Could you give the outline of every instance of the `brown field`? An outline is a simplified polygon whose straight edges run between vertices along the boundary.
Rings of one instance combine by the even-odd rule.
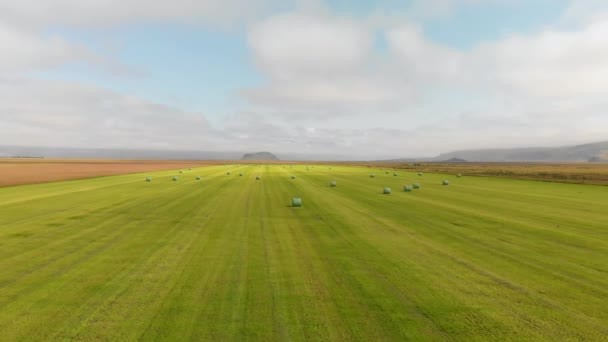
[[[0,159],[0,187],[26,184],[78,179],[124,174],[175,169],[209,165],[213,165],[225,163],[224,161],[182,161],[108,160],[83,160],[73,159],[69,160],[49,159]]]

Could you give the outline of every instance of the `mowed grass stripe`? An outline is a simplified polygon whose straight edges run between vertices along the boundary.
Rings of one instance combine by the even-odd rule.
[[[575,234],[558,229],[553,229],[554,225],[540,219],[530,220],[530,216],[515,216],[526,218],[522,219],[512,218],[508,216],[496,216],[494,210],[485,206],[486,201],[483,197],[469,206],[455,205],[450,202],[460,202],[460,194],[448,191],[442,191],[453,196],[443,201],[438,200],[436,193],[430,200],[428,194],[428,186],[422,192],[418,191],[414,194],[402,194],[397,198],[392,197],[388,202],[382,196],[369,196],[369,192],[376,189],[362,186],[360,182],[351,179],[344,181],[353,186],[349,190],[360,192],[362,196],[356,198],[376,206],[383,206],[387,204],[392,207],[396,206],[398,210],[394,212],[401,215],[406,220],[410,217],[415,217],[416,211],[424,208],[426,203],[443,210],[436,210],[432,215],[441,216],[445,219],[435,221],[448,223],[449,221],[460,230],[467,229],[467,225],[461,223],[464,216],[478,216],[485,224],[475,226],[475,231],[482,229],[485,237],[497,238],[497,233],[506,232],[510,234],[518,231],[511,229],[511,225],[518,225],[520,229],[527,229],[526,235],[529,239],[530,234],[537,234],[543,239],[539,242],[548,244],[551,249],[546,252],[558,252],[563,251],[554,247],[556,242],[562,249],[572,246],[574,252],[580,251],[580,247],[602,249],[607,242],[599,237],[605,230],[595,228],[593,236],[586,236],[591,224],[602,225],[601,221],[596,221],[585,219],[577,221],[578,225],[584,231],[579,231]],[[560,222],[572,216],[580,216],[581,212],[568,211],[564,213],[561,209],[557,214],[554,209],[551,215],[553,221]],[[432,217],[426,214],[422,217],[434,221]],[[533,247],[538,249],[538,241]],[[545,226],[539,230],[540,223]],[[469,208],[479,208],[474,211]],[[484,227],[487,223],[491,227]],[[527,243],[527,239],[520,242]]]
[[[456,340],[600,340],[607,337],[605,306],[608,256],[606,248],[606,196],[601,187],[563,186],[543,183],[426,174],[422,177],[400,171],[397,177],[364,168],[315,166],[308,171],[302,166],[223,165],[185,171],[168,171],[64,183],[64,190],[57,184],[0,189],[0,198],[11,198],[12,204],[0,203],[0,257],[1,300],[5,300],[0,317],[0,327],[7,339],[82,340]],[[422,183],[421,191],[402,193],[403,184]],[[303,208],[290,208],[290,199],[296,195],[304,199]],[[394,189],[388,197],[380,193],[385,184]],[[445,177],[452,182],[447,188],[439,184]],[[143,182],[146,175],[153,176],[152,184]],[[337,188],[329,188],[330,180],[337,180]],[[198,183],[193,177],[199,173],[204,179]],[[174,174],[181,178],[177,183],[170,180]],[[49,190],[49,197],[36,193]],[[561,221],[562,230],[552,226]]]
[[[245,255],[247,241],[244,233],[247,228],[243,219],[244,215],[240,211],[240,204],[250,196],[250,186],[243,177],[230,180],[233,195],[220,200],[212,218],[207,225],[213,227],[214,235],[208,237],[208,242],[196,251],[189,263],[193,267],[180,275],[183,281],[176,281],[176,287],[166,299],[142,338],[146,339],[170,339],[189,337],[197,340],[205,337],[205,333],[209,334],[206,338],[221,338],[222,334],[229,334],[233,329],[226,329],[231,321],[231,311],[242,306],[237,304],[241,300],[239,295],[240,279],[247,262]],[[214,324],[220,315],[224,325],[220,326]]]
[[[399,219],[395,221],[395,226],[401,228],[406,227],[405,223],[409,221],[407,217],[417,216],[416,211],[407,210],[405,206],[400,206],[404,203],[399,203],[401,198],[408,198],[406,197],[394,198],[393,195],[384,197],[380,196],[380,197],[369,196],[370,192],[366,193],[367,198],[372,197],[384,200],[388,197],[389,198],[386,203],[381,205],[377,204],[373,207],[380,208],[386,208],[373,213],[365,213],[364,217],[373,216],[379,217],[383,217],[382,211],[386,212],[386,217],[391,217],[393,213],[404,213],[409,212],[409,214],[401,214]],[[590,306],[594,306],[597,307],[597,301],[601,300],[600,294],[596,291],[594,295],[592,290],[591,292],[592,296]],[[528,277],[536,277],[537,270],[532,270],[530,275],[523,273],[519,269],[519,274]],[[432,235],[431,238],[434,238],[435,230],[432,225],[425,231]],[[434,221],[440,222],[443,220],[433,220],[431,217],[430,212],[425,212],[424,215]],[[458,249],[461,253],[464,252],[463,256],[467,257],[467,249],[465,248]],[[489,269],[502,270],[501,265],[493,265],[494,267]],[[462,232],[456,232],[455,235],[461,235],[466,236],[466,233]],[[555,265],[550,265],[553,267],[549,268],[556,270],[560,268]],[[330,193],[340,193],[335,191],[335,188],[331,191],[324,189]],[[360,207],[363,208],[363,206],[354,205],[353,208],[355,210]],[[571,283],[566,283],[565,286],[569,286],[571,288],[573,284]],[[476,262],[482,262],[484,259],[473,260]],[[592,327],[597,331],[598,329],[597,325]],[[318,196],[315,198],[323,198],[327,196]],[[519,258],[525,258],[525,255],[520,255]],[[363,187],[358,185],[355,190]],[[559,260],[555,260],[553,261],[559,264]],[[555,298],[560,298],[560,296],[556,294]],[[401,194],[404,196],[409,196],[409,194]],[[319,183],[316,184],[320,184],[323,182],[315,180]],[[352,193],[349,193],[349,199],[352,195]],[[576,314],[576,312],[570,312],[570,314]],[[553,274],[549,274],[549,276],[553,277]],[[362,226],[366,226],[365,224],[361,224]],[[416,227],[416,225],[412,225],[412,227]],[[478,249],[474,249],[475,251],[479,251]],[[318,188],[323,190],[323,187]],[[466,218],[466,215],[461,216]],[[538,270],[541,270],[540,266]],[[390,210],[392,212],[387,212]],[[380,229],[382,226],[379,226]],[[602,278],[605,280],[605,277]]]
[[[527,219],[525,220],[500,217],[494,217],[487,213],[492,213],[496,211],[489,209],[485,210],[483,199],[470,207],[480,208],[476,211],[462,210],[462,206],[445,206],[445,202],[435,200],[436,195],[431,202],[426,197],[426,191],[410,196],[409,194],[402,196],[397,200],[391,199],[389,206],[394,203],[400,206],[399,200],[407,200],[403,207],[399,207],[394,213],[399,215],[401,222],[407,221],[417,218],[423,219],[422,226],[426,223],[435,224],[445,223],[446,230],[450,235],[447,240],[466,237],[470,239],[476,236],[486,240],[489,238],[492,243],[492,248],[503,245],[509,248],[528,249],[528,252],[553,261],[567,250],[570,258],[575,262],[577,267],[583,267],[585,272],[591,271],[585,264],[594,261],[589,258],[588,252],[601,251],[605,243],[597,243],[598,236],[587,237],[587,221],[582,222],[577,225],[583,229],[573,238],[571,233],[565,233],[559,229],[539,228],[539,222],[535,220],[531,222],[528,216],[520,216]],[[417,215],[417,211],[424,208],[425,204],[436,206],[443,210],[436,210],[432,215]],[[554,220],[559,222],[562,218],[572,216],[572,212],[563,213],[561,210],[553,213]],[[467,216],[478,216],[479,223],[474,225],[464,223]],[[523,238],[517,242],[513,234],[520,234]],[[585,247],[585,254],[580,254],[581,247]],[[533,235],[538,235],[539,239],[529,239]],[[602,222],[593,222],[599,226]],[[487,243],[475,240],[483,244]],[[429,230],[422,230],[423,233]],[[449,223],[454,223],[451,227]]]
[[[276,285],[283,289],[280,293],[281,311],[286,320],[286,332],[290,339],[311,340],[318,339],[320,335],[332,340],[347,340],[353,336],[351,330],[345,326],[343,318],[336,304],[336,298],[330,292],[331,283],[324,272],[327,268],[326,261],[316,253],[315,249],[311,245],[311,238],[310,234],[314,234],[316,223],[314,217],[301,217],[301,211],[290,207],[293,191],[291,191],[291,181],[288,174],[281,172],[272,172],[273,181],[279,186],[272,187],[272,205],[268,213],[274,213],[268,221],[275,240],[270,245],[269,254],[277,256],[276,264],[278,270],[277,274],[283,282]]]
[[[422,287],[416,291],[412,291],[420,281],[417,274],[410,269],[417,267],[432,267],[433,265],[417,265],[417,260],[424,260],[424,258],[416,259],[417,246],[406,240],[400,240],[403,244],[400,249],[406,254],[388,257],[379,252],[373,237],[386,238],[382,233],[383,225],[377,224],[369,224],[368,219],[373,219],[374,215],[361,216],[351,211],[349,206],[344,204],[338,196],[338,192],[323,193],[326,188],[325,186],[311,186],[307,184],[298,190],[319,189],[312,195],[308,196],[311,203],[320,213],[320,217],[334,229],[330,229],[343,238],[342,246],[331,246],[332,251],[338,248],[344,251],[354,250],[358,251],[344,260],[348,264],[336,265],[335,270],[345,269],[362,268],[362,266],[368,266],[358,271],[357,275],[361,278],[360,271],[369,274],[369,281],[379,283],[384,289],[376,293],[389,294],[393,296],[388,302],[401,303],[401,307],[394,310],[394,314],[401,314],[405,316],[396,318],[403,324],[407,338],[418,339],[424,336],[433,336],[437,339],[446,339],[445,332],[437,324],[429,313],[422,310],[418,304],[419,298],[427,295],[436,298],[440,297],[437,292],[428,294],[430,288]],[[352,234],[357,231],[359,227],[370,227],[370,235],[364,239]],[[390,265],[389,271],[380,267],[383,265]],[[381,260],[370,265],[369,260]],[[393,311],[383,309],[382,313],[388,313]],[[334,211],[336,207],[343,210]],[[355,218],[351,223],[349,217]],[[421,325],[426,328],[419,330]],[[328,208],[326,211],[320,208]],[[407,264],[413,262],[412,266]],[[389,275],[392,279],[388,280]],[[410,324],[406,325],[409,320]]]
[[[136,247],[149,248],[151,240],[144,239],[150,231],[142,230],[138,230],[134,231],[135,228],[142,228],[142,224],[126,223],[126,227],[112,227],[115,229],[104,229],[108,232],[122,232],[125,238],[124,241],[129,244],[128,248],[130,249]],[[43,281],[53,274],[54,269],[47,266],[43,269],[46,273],[40,275],[40,279]],[[168,205],[167,209],[172,210],[180,207],[182,203],[179,197],[171,196],[175,206]],[[119,250],[119,246],[111,246],[118,256],[123,255],[123,251]],[[80,262],[87,261],[87,259],[81,260],[83,255],[77,255],[73,257]],[[166,225],[166,220],[158,221],[160,228]],[[186,207],[184,211],[184,215],[190,215],[191,211]],[[80,283],[79,279],[76,275],[74,280],[77,284]],[[179,216],[176,216],[174,211],[174,220],[179,220]],[[128,232],[135,235],[130,237],[125,235]],[[63,285],[58,285],[58,290],[60,292]],[[22,288],[22,284],[17,284],[18,288]],[[183,199],[188,203],[188,196]],[[178,225],[174,225],[174,230],[180,226]],[[107,247],[103,243],[99,246]],[[48,298],[49,294],[45,292],[45,294]],[[124,256],[130,255],[127,252]],[[95,256],[99,256],[98,252]],[[84,270],[85,274],[88,270]],[[116,264],[121,266],[121,263]],[[153,202],[152,205],[157,204]],[[91,265],[84,265],[87,267]],[[115,240],[111,242],[117,242]],[[52,274],[46,274],[49,272]],[[144,240],[139,240],[141,238]]]
[[[90,198],[77,197],[75,201],[69,197],[66,201],[59,199],[50,203],[34,204],[27,208],[8,208],[16,212],[21,211],[23,216],[28,216],[26,211],[49,205],[53,207],[60,202],[62,206],[72,208],[69,212],[59,211],[59,215],[51,219],[47,217],[41,218],[37,217],[31,218],[27,230],[36,230],[31,239],[14,239],[8,248],[2,250],[7,254],[2,254],[1,262],[7,265],[13,265],[13,274],[21,267],[25,267],[30,264],[36,265],[47,264],[49,260],[53,260],[55,253],[61,257],[67,256],[82,247],[86,247],[99,236],[106,236],[120,233],[120,222],[124,221],[128,214],[129,224],[141,224],[145,217],[167,220],[155,214],[156,208],[163,207],[167,209],[180,206],[180,200],[176,194],[181,191],[180,187],[171,185],[168,189],[142,196],[142,190],[138,189],[138,196],[129,200],[120,200],[123,204],[118,206],[112,205],[99,209],[83,208],[82,203],[94,205],[114,200],[116,192],[129,194],[130,190],[121,187],[109,191],[92,193]],[[5,231],[5,236],[9,234],[23,234],[22,224],[18,224]],[[41,254],[36,247],[43,243],[48,253]],[[81,215],[71,216],[80,208]],[[44,257],[46,261],[37,260],[36,256]],[[67,252],[63,245],[69,245]],[[143,191],[153,189],[147,187]],[[141,210],[142,205],[147,208]],[[44,220],[51,221],[51,225]],[[136,212],[133,208],[139,208]]]
[[[91,332],[103,330],[95,326],[108,326],[113,328],[105,333],[103,339],[136,339],[145,331],[155,327],[153,318],[159,315],[155,313],[162,311],[161,305],[167,301],[163,298],[170,296],[177,286],[180,275],[187,272],[186,268],[196,265],[191,263],[193,253],[206,245],[197,239],[197,237],[209,236],[209,240],[216,235],[215,226],[209,224],[214,214],[229,195],[219,190],[231,181],[223,177],[219,182],[208,189],[209,193],[217,195],[200,202],[190,202],[190,209],[184,212],[200,212],[200,216],[194,215],[188,215],[180,225],[186,234],[182,234],[185,240],[179,245],[170,250],[172,258],[167,260],[167,251],[157,254],[152,260],[145,261],[149,270],[141,275],[143,278],[141,282],[131,283],[124,287],[125,293],[120,296],[120,303],[125,309],[112,319],[108,319],[103,311],[99,312],[90,319],[94,327],[85,327],[78,332],[78,339],[99,338],[87,335]],[[142,304],[132,305],[133,298],[142,298],[136,301]],[[168,316],[177,319],[169,321],[174,323],[178,322],[179,316]],[[107,305],[117,306],[116,302],[111,302]],[[164,320],[168,320],[166,316],[162,316]],[[160,262],[160,267],[156,264]],[[136,276],[139,271],[135,271]],[[161,274],[163,278],[158,278]]]
[[[351,338],[361,339],[365,336],[371,336],[375,339],[385,339],[386,335],[415,339],[424,336],[440,339],[444,337],[433,321],[424,316],[408,297],[412,292],[395,290],[394,284],[406,284],[410,282],[405,273],[395,272],[394,275],[397,279],[393,282],[386,282],[383,274],[379,274],[377,265],[369,261],[392,264],[391,260],[387,259],[377,253],[374,245],[352,234],[359,222],[352,226],[336,218],[349,216],[349,208],[340,206],[339,201],[329,201],[327,197],[334,197],[323,192],[328,186],[328,182],[309,184],[305,184],[307,177],[300,181],[293,183],[293,192],[303,196],[305,203],[302,211],[311,212],[316,222],[308,238],[312,240],[310,246],[326,258],[327,262],[331,262],[323,273],[327,273],[334,284],[331,288],[341,290],[334,292],[331,296],[341,312],[342,319],[346,321],[343,325],[351,328]],[[359,315],[365,311],[365,318]]]

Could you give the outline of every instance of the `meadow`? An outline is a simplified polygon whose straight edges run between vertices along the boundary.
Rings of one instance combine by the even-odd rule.
[[[0,188],[0,331],[2,340],[48,340],[343,341],[443,341],[532,340],[537,341],[608,340],[608,189],[604,186],[553,183],[523,180],[407,172],[353,166],[255,165],[238,164],[143,173]],[[290,207],[293,196],[302,198],[303,207]],[[406,193],[403,186],[419,183],[422,187]],[[382,194],[384,186],[393,189],[390,195]]]

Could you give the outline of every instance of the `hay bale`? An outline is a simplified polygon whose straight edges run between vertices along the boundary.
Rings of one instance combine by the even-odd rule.
[[[418,172],[418,176],[422,176],[424,174],[422,172]]]
[[[177,176],[173,176],[172,180],[174,181],[178,181],[179,179]]]
[[[445,185],[449,185],[449,181],[447,180],[443,180],[442,184]]]
[[[404,191],[407,192],[412,192],[412,187],[408,185],[407,185],[405,186],[404,187]]]
[[[256,176],[256,180],[260,180],[262,178],[259,176],[260,175]]]
[[[199,181],[201,180],[201,176],[196,176],[196,180]]]
[[[296,177],[297,176],[293,175],[292,174],[291,179],[296,179]]]
[[[239,176],[243,176],[244,174],[243,173],[239,173]]]
[[[335,181],[331,181],[330,183],[330,187],[336,187],[337,186],[337,182]]]
[[[391,188],[389,187],[385,187],[383,191],[384,194],[391,194]]]
[[[394,173],[394,176],[398,176],[398,174],[396,173]]]
[[[462,177],[462,174],[457,174],[457,177],[460,178]]]
[[[385,171],[385,174],[389,174],[389,171]]]
[[[414,183],[413,186],[414,189],[420,189],[421,187],[419,183]]]
[[[146,177],[146,182],[151,182],[152,180],[152,178],[150,177]]]
[[[295,198],[292,198],[292,207],[302,207],[302,199],[297,197],[293,197]]]
[[[180,169],[179,173],[183,173],[182,169],[181,171]]]
[[[369,177],[371,178],[375,178],[375,174],[370,174]]]
[[[231,172],[227,172],[226,175],[231,175]]]

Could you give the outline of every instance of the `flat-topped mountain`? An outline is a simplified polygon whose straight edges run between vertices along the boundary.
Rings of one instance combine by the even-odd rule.
[[[244,154],[241,160],[280,160],[277,156],[272,153],[268,152],[258,152],[254,153],[248,153]]]

